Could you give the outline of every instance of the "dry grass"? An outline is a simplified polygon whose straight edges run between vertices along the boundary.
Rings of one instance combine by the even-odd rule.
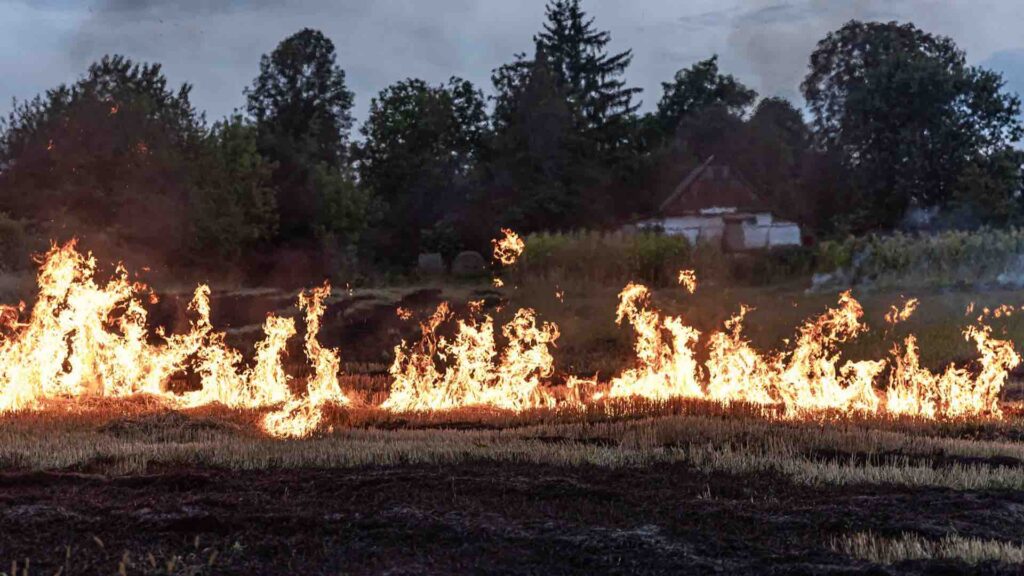
[[[69,470],[115,474],[139,473],[171,467],[214,467],[243,470],[281,468],[343,468],[413,464],[440,465],[470,461],[514,462],[558,466],[640,467],[664,463],[684,463],[707,473],[772,474],[801,485],[892,485],[912,487],[942,487],[957,490],[1024,490],[1024,443],[1011,439],[1021,423],[1017,420],[998,422],[961,421],[945,423],[874,418],[846,419],[824,417],[818,421],[784,421],[746,406],[725,407],[699,402],[611,405],[582,411],[537,413],[534,419],[490,411],[464,412],[460,416],[392,415],[373,410],[335,410],[320,437],[286,442],[266,437],[257,430],[258,412],[209,408],[182,413],[167,411],[150,402],[99,403],[88,410],[59,410],[9,415],[0,420],[0,470]]]
[[[972,564],[991,562],[1003,564],[1017,564],[1024,563],[1024,547],[1013,543],[962,537],[954,534],[946,536],[939,540],[930,540],[911,533],[905,533],[895,538],[888,538],[867,532],[850,535],[834,540],[831,546],[837,551],[855,558],[875,563],[889,565],[911,560],[954,560]]]

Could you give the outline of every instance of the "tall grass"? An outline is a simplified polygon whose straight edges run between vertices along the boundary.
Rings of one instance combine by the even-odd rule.
[[[668,235],[656,232],[620,232],[579,231],[567,233],[540,233],[526,237],[526,250],[513,271],[516,281],[539,280],[569,283],[574,281],[611,285],[621,285],[630,281],[640,281],[657,287],[674,283],[680,269],[694,269],[701,279],[735,280],[747,284],[762,284],[784,280],[811,273],[813,265],[813,252],[800,248],[783,249],[749,254],[724,254],[719,245],[711,243],[690,243],[685,237]]]
[[[1024,286],[1024,229],[985,229],[974,231],[952,231],[923,235],[897,233],[889,235],[873,235],[837,241],[823,242],[818,246],[817,265],[819,272],[839,272],[852,284],[870,284],[878,286],[922,287],[975,286],[979,284]]]

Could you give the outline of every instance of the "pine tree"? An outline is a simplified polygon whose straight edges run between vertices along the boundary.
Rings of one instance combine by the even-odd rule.
[[[581,6],[580,0],[552,0],[546,8],[547,21],[542,32],[534,38],[538,50],[544,52],[549,65],[558,77],[574,114],[578,132],[593,142],[599,153],[613,155],[628,144],[635,112],[640,104],[633,104],[633,98],[641,89],[627,87],[622,77],[632,59],[632,51],[628,50],[617,54],[608,54],[606,48],[611,39],[610,32],[595,30],[593,18],[588,18]]]

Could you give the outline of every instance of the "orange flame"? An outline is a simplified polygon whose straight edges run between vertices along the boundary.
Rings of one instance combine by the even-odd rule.
[[[389,398],[382,404],[383,408],[394,411],[444,410],[469,406],[486,406],[517,411],[533,407],[554,406],[554,400],[541,385],[541,380],[553,372],[553,360],[549,348],[559,336],[557,326],[551,323],[537,324],[534,311],[522,308],[502,330],[509,343],[499,357],[495,343],[493,318],[479,312],[480,304],[471,307],[471,314],[466,320],[457,320],[457,331],[452,339],[438,335],[439,328],[454,318],[447,303],[442,303],[428,320],[421,324],[422,337],[417,344],[410,347],[404,342],[395,348],[395,359],[390,370],[394,380]]]
[[[95,282],[96,259],[77,251],[75,241],[52,247],[43,260],[38,278],[39,296],[26,322],[19,322],[20,311],[7,307],[0,316],[4,334],[0,343],[0,412],[36,407],[44,400],[59,397],[155,395],[183,408],[217,402],[227,406],[250,408],[286,404],[295,401],[282,361],[287,340],[296,333],[293,319],[268,316],[264,325],[265,338],[256,345],[255,364],[245,370],[241,353],[226,344],[224,332],[215,331],[210,320],[210,287],[199,285],[188,308],[194,316],[187,333],[168,336],[157,330],[158,343],[150,343],[146,312],[140,301],[149,288],[129,281],[125,269],[118,265],[112,279],[103,287]],[[306,352],[314,368],[305,401],[317,407],[327,402],[347,403],[337,383],[338,353],[322,348],[316,340],[329,285],[300,296],[300,304],[307,312]],[[199,376],[201,388],[178,395],[166,389],[171,376],[189,369]]]
[[[887,323],[893,325],[907,321],[915,311],[918,305],[918,298],[912,298],[907,300],[901,308],[896,307],[895,305],[891,306],[884,318]]]
[[[525,249],[525,243],[516,232],[504,228],[500,231],[505,235],[501,238],[492,240],[494,259],[504,266],[510,266],[514,264],[521,255]]]
[[[326,406],[351,404],[339,385],[340,353],[321,344],[319,337],[331,288],[327,284],[299,294],[298,304],[306,322],[303,349],[310,368],[303,394],[296,394],[283,360],[296,328],[294,319],[268,315],[250,367],[210,322],[210,287],[198,285],[189,306],[191,318],[188,330],[179,334],[149,333],[143,298],[155,298],[147,286],[129,280],[124,266],[117,267],[108,283],[97,283],[95,258],[79,252],[74,242],[52,247],[40,263],[37,300],[24,320],[25,305],[0,307],[0,412],[41,407],[47,399],[154,395],[179,408],[218,403],[231,407],[269,409],[261,422],[266,433],[281,437],[308,436],[321,425]],[[567,375],[568,398],[560,401],[576,404],[605,397],[639,396],[657,400],[678,397],[781,406],[791,418],[828,410],[934,418],[1001,417],[999,397],[1010,372],[1022,360],[1010,342],[993,338],[991,328],[980,323],[965,330],[964,336],[975,344],[980,356],[974,369],[951,365],[938,375],[921,366],[916,337],[912,335],[893,349],[887,381],[876,383],[886,371],[887,360],[842,361],[839,346],[867,331],[861,306],[849,291],[841,294],[837,306],[802,324],[790,349],[761,353],[742,335],[746,306],[706,339],[707,359],[700,365],[696,357],[701,334],[680,316],[664,315],[652,307],[649,289],[630,282],[619,295],[616,323],[629,322],[635,333],[635,364],[608,382],[604,393],[596,380]],[[560,333],[556,324],[538,321],[533,309],[519,309],[502,329],[504,347],[497,346],[494,321],[476,301],[465,318],[456,318],[445,302],[422,324],[419,342],[397,346],[390,372],[395,382],[383,408],[392,411],[443,410],[475,406],[517,411],[558,404],[546,383],[555,370],[552,352]],[[171,378],[186,371],[199,377],[200,388],[178,394],[167,389]],[[887,314],[889,323],[904,321],[914,311],[915,299]],[[981,316],[1005,316],[1014,310],[1004,305]],[[441,334],[448,325],[455,329],[450,337]]]
[[[620,301],[617,311],[616,322],[620,324],[625,320],[629,321],[636,333],[634,347],[637,357],[637,365],[612,380],[608,396],[613,397],[639,396],[659,400],[675,397],[703,397],[704,393],[699,384],[700,368],[696,362],[694,347],[699,337],[699,331],[686,325],[681,317],[662,317],[660,313],[649,308],[650,294],[644,285],[629,283],[619,295]]]
[[[697,286],[697,279],[695,271],[691,270],[679,270],[677,281],[680,285],[691,294],[695,293]]]

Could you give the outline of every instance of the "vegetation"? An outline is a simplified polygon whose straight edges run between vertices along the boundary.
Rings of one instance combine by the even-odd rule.
[[[837,539],[833,545],[835,549],[853,557],[881,564],[895,564],[911,560],[958,560],[971,565],[988,562],[1003,564],[1024,564],[1024,548],[1014,543],[963,537],[955,534],[948,535],[939,540],[931,540],[912,533],[905,533],[895,539],[868,533],[859,533]]]
[[[263,274],[265,262],[281,251],[312,253],[312,273],[336,271],[340,254],[352,275],[374,270],[407,271],[421,251],[439,251],[449,258],[463,249],[483,251],[502,226],[524,233],[616,229],[634,218],[652,213],[667,193],[692,168],[715,154],[744,174],[779,216],[798,221],[811,234],[827,239],[898,227],[912,207],[938,211],[931,227],[962,230],[1021,222],[1022,154],[1012,145],[1022,134],[1018,97],[1006,92],[999,74],[966,63],[966,56],[952,41],[907,24],[851,22],[820,40],[801,88],[814,122],[805,124],[799,103],[760,95],[720,67],[716,55],[683,67],[667,82],[653,112],[638,111],[639,90],[626,83],[632,51],[608,52],[611,34],[586,13],[580,0],[550,0],[531,52],[493,70],[490,92],[457,77],[437,86],[413,77],[393,83],[373,97],[369,115],[353,139],[352,93],[332,41],[320,31],[303,28],[260,59],[244,113],[209,124],[192,106],[189,85],[171,88],[158,65],[110,55],[91,65],[81,79],[19,104],[0,128],[0,210],[40,240],[72,234],[163,256],[168,264],[240,264]],[[649,257],[700,263],[700,249],[685,250],[640,237],[634,244],[658,244],[615,265],[660,282],[665,272],[651,269]],[[796,274],[805,271],[804,258],[786,255]],[[738,276],[777,277],[773,272],[753,269]]]
[[[525,252],[511,272],[517,283],[525,284],[536,280],[559,283],[564,286],[591,283],[620,288],[632,280],[658,286],[676,285],[680,269],[694,270],[702,281],[730,281],[747,285],[761,285],[809,276],[814,266],[815,252],[801,247],[779,248],[754,256],[724,254],[719,246],[707,243],[691,244],[685,237],[667,235],[656,232],[574,232],[570,233],[540,233],[527,236]]]
[[[950,208],[966,199],[967,216],[978,222],[1007,222],[1017,213],[1021,156],[1010,144],[1022,137],[1019,97],[1002,92],[1003,81],[997,73],[966,65],[966,56],[949,38],[931,35],[910,24],[851,22],[824,37],[810,57],[810,70],[801,88],[814,115],[817,139],[827,148],[837,153],[850,183],[841,192],[848,213],[836,215],[839,227],[857,231],[894,227],[912,205]],[[1007,162],[1018,168],[1005,174],[997,167]],[[1001,183],[990,187],[993,179]]]
[[[974,232],[952,231],[927,235],[892,234],[851,237],[845,240],[824,242],[818,247],[818,268],[824,272],[837,272],[842,283],[868,284],[880,287],[932,287],[998,285],[1013,287],[1024,284],[1024,267],[1020,258],[1024,255],[1024,232],[1016,228],[986,229]]]
[[[701,470],[734,474],[776,474],[798,485],[891,485],[909,487],[940,487],[955,490],[1019,490],[1024,488],[1024,471],[1007,463],[1024,461],[1020,444],[999,437],[1013,432],[1016,423],[961,422],[952,424],[909,420],[866,419],[823,429],[818,422],[780,421],[754,407],[738,404],[728,407],[700,401],[623,401],[576,410],[540,410],[521,415],[483,410],[438,414],[392,416],[374,409],[340,409],[332,415],[334,432],[318,438],[281,443],[256,432],[257,412],[203,408],[184,415],[159,410],[160,406],[132,401],[112,402],[107,400],[82,413],[80,406],[65,414],[57,404],[48,412],[9,417],[0,437],[0,467],[24,469],[102,469],[111,474],[141,473],[165,464],[221,467],[240,470],[287,468],[342,468],[420,464],[442,465],[470,461],[525,462],[541,465],[634,468],[681,461]],[[991,440],[962,439],[981,428],[997,437]],[[458,424],[479,429],[455,430],[445,428]],[[380,429],[393,427],[399,421],[406,430]]]

